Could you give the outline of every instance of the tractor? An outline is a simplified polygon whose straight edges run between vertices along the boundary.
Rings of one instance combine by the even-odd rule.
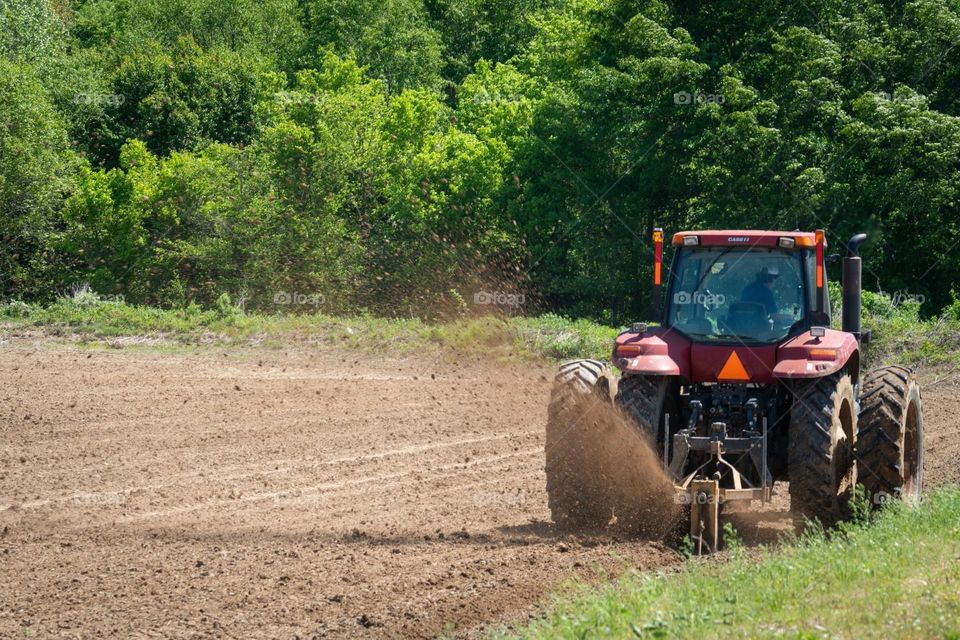
[[[584,470],[596,468],[591,446],[582,400],[589,398],[613,405],[637,436],[644,438],[674,486],[675,500],[689,510],[689,536],[699,553],[713,552],[720,545],[719,516],[735,502],[746,508],[770,501],[775,482],[787,481],[792,512],[828,527],[849,516],[856,485],[862,485],[869,500],[878,505],[893,499],[914,500],[920,495],[923,475],[923,426],[920,389],[911,369],[890,365],[861,373],[861,347],[869,342],[871,332],[861,330],[861,259],[858,252],[867,235],[851,237],[842,260],[842,329],[833,329],[825,263],[840,256],[826,256],[825,232],[726,230],[677,232],[673,237],[674,256],[667,272],[666,295],[661,295],[664,233],[653,229],[653,301],[650,322],[636,322],[614,340],[611,366],[596,360],[577,360],[561,365],[552,390],[547,429],[546,468],[549,505],[554,522],[565,528],[590,528],[602,523],[615,507],[607,503],[608,495],[623,495],[623,488],[608,486]],[[578,429],[577,447],[566,446]]]

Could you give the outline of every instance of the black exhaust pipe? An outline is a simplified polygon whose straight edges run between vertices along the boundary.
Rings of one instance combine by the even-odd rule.
[[[854,335],[859,343],[862,337],[861,320],[862,261],[859,255],[859,248],[867,238],[867,234],[861,233],[853,236],[847,244],[847,252],[843,262],[842,285],[842,330]]]

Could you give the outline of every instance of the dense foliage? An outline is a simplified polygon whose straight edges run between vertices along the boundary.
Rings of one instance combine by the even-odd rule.
[[[694,227],[825,228],[834,247],[857,230],[870,233],[864,276],[867,286],[921,302],[929,314],[950,301],[960,268],[960,5],[954,0],[817,0],[805,3],[751,0],[721,5],[661,0],[237,0],[0,0],[0,299],[48,300],[85,282],[100,294],[158,306],[214,305],[223,293],[263,310],[357,310],[422,317],[494,308],[472,302],[505,302],[507,312],[554,310],[619,322],[637,318],[649,304],[650,229]]]

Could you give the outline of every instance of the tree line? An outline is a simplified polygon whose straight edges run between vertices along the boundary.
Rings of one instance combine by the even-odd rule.
[[[253,308],[275,311],[284,300],[322,299],[324,311],[430,316],[473,310],[501,299],[525,300],[525,312],[549,310],[614,322],[636,320],[649,305],[652,228],[826,228],[834,251],[854,232],[866,231],[864,279],[866,287],[922,299],[929,313],[949,302],[960,272],[960,5],[954,0],[796,2],[757,0],[718,4],[660,0],[262,0],[0,0],[0,298],[43,301],[82,283],[130,302],[162,306],[213,305],[223,292]]]

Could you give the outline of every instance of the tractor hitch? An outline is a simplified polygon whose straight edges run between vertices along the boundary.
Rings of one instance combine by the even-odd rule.
[[[708,436],[696,436],[693,428],[684,429],[674,434],[672,456],[666,469],[674,479],[679,502],[690,505],[690,537],[698,554],[717,552],[719,544],[719,518],[721,505],[729,501],[770,501],[772,480],[767,463],[767,422],[765,417],[761,420],[762,431],[745,431],[741,437],[727,436],[727,424],[723,422],[711,422]],[[679,477],[693,452],[706,453],[706,461],[685,476]],[[751,463],[761,482],[752,484],[739,468],[745,459]]]

